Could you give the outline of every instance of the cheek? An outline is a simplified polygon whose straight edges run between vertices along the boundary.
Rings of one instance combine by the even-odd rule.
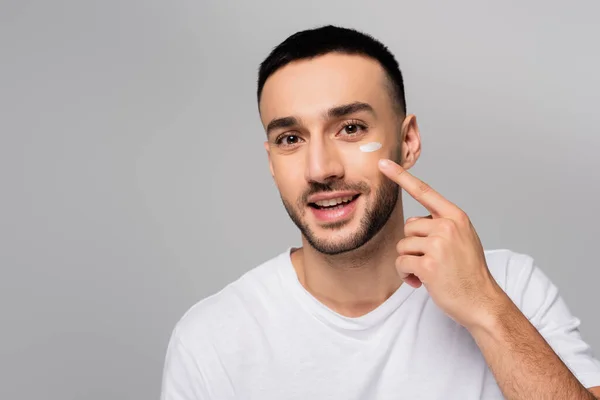
[[[283,160],[274,160],[272,164],[275,183],[281,195],[286,199],[292,199],[297,197],[301,193],[301,189],[305,187],[303,169],[299,167],[299,163],[294,163],[293,161],[287,162]]]
[[[360,180],[367,181],[374,193],[388,179],[380,171],[378,165],[379,160],[383,158],[394,159],[396,151],[394,144],[373,140],[375,141],[368,141],[352,143],[346,143],[340,148],[340,152],[343,156],[345,167],[347,177],[351,180]],[[371,151],[362,151],[364,150],[373,150]],[[363,150],[360,149],[363,145]]]
[[[374,141],[364,141],[352,143],[345,143],[340,146],[340,153],[344,156],[345,164],[354,171],[364,171],[365,173],[368,171],[375,171],[379,172],[378,161],[383,158],[394,158],[395,149],[389,144],[384,141],[372,140]]]
[[[368,153],[374,152],[379,150],[382,148],[382,144],[379,142],[373,141],[375,142],[370,142],[363,145],[359,146],[359,149],[361,152]]]

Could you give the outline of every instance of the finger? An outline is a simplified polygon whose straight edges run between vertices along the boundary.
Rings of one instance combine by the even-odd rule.
[[[432,221],[433,219],[431,215],[424,217],[411,217],[407,219],[404,225],[404,236],[429,236],[431,233],[431,229],[426,229],[426,226],[428,226],[427,221]]]
[[[405,237],[410,237],[414,236],[421,237],[426,237],[431,235],[436,232],[436,231],[439,226],[439,221],[443,221],[445,219],[419,218],[407,222],[404,227],[404,233]]]
[[[422,284],[421,280],[416,276],[412,274],[410,274],[405,278],[403,278],[403,281],[410,285],[411,287],[415,288],[419,288]]]
[[[428,238],[424,237],[410,236],[402,239],[397,243],[396,248],[399,255],[415,255],[417,256],[425,254],[427,249],[428,243]]]
[[[420,256],[412,255],[402,255],[397,257],[395,261],[395,266],[396,270],[400,276],[404,279],[406,277],[411,274],[416,274],[419,269],[419,260]]]
[[[421,286],[422,282],[417,276],[417,272],[419,268],[420,258],[419,256],[405,255],[397,258],[396,261],[396,269],[401,279],[412,287],[417,288]]]
[[[433,219],[432,218],[432,216],[430,215],[426,216],[421,216],[411,217],[406,220],[406,224],[407,223],[423,218]]]
[[[445,198],[424,182],[414,176],[395,162],[387,159],[383,159],[379,161],[379,168],[388,178],[395,182],[401,187],[435,216],[451,216],[455,214],[458,208],[452,203]]]

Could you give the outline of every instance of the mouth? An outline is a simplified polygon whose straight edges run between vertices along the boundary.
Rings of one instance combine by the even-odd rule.
[[[315,209],[320,210],[338,210],[343,208],[356,200],[361,194],[357,194],[352,196],[347,196],[330,199],[317,201],[309,204],[309,206]]]
[[[313,214],[318,221],[331,224],[341,222],[350,219],[356,207],[357,200],[360,196],[360,193],[355,195],[339,197],[330,199],[319,200],[308,204]]]

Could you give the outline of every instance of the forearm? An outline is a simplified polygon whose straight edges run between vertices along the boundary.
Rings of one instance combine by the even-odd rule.
[[[496,314],[484,323],[469,330],[483,354],[500,388],[507,399],[596,399],[593,395],[585,388],[579,382],[536,329],[509,298],[505,297],[501,300],[502,305]]]

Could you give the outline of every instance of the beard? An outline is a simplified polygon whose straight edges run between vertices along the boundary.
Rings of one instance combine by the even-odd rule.
[[[307,204],[307,199],[311,194],[332,191],[358,191],[362,196],[370,194],[371,190],[365,183],[351,184],[345,184],[340,181],[328,183],[311,183],[308,191],[298,201],[296,207],[282,198],[285,209],[293,222],[298,228],[311,246],[319,252],[328,255],[336,255],[351,251],[361,247],[372,239],[385,225],[389,219],[396,205],[399,194],[399,185],[388,179],[384,179],[383,183],[377,190],[371,205],[367,204],[365,213],[360,222],[358,229],[347,237],[338,239],[333,239],[325,237],[317,237],[303,218]],[[332,230],[339,229],[351,221],[343,221],[325,225],[324,228]]]

